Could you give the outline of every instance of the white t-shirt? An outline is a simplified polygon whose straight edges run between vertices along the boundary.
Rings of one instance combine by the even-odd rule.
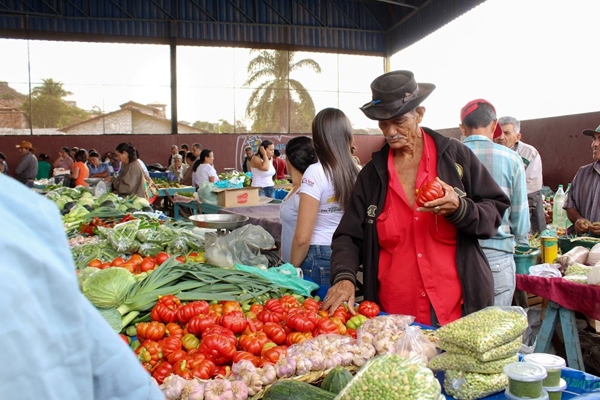
[[[266,187],[270,187],[274,186],[273,176],[276,172],[273,163],[272,158],[269,162],[269,170],[265,171],[253,167],[251,168],[252,178],[251,187],[259,187],[261,188]]]
[[[292,193],[285,199],[282,202],[280,210],[280,219],[282,227],[281,236],[281,257],[284,262],[289,263],[291,256],[291,251],[292,243],[296,227],[298,213],[299,199],[298,191]]]
[[[200,164],[192,176],[192,182],[194,186],[199,186],[205,182],[210,182],[210,177],[215,177],[215,182],[219,180],[218,175],[215,168],[210,164]]]
[[[326,175],[321,163],[318,162],[309,166],[303,175],[302,182],[299,193],[309,195],[320,202],[319,210],[312,235],[310,245],[331,245],[332,236],[342,217],[343,212],[336,198],[333,184]]]

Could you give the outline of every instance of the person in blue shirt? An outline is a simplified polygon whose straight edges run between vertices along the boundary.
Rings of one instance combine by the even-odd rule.
[[[489,239],[478,241],[489,263],[493,275],[495,295],[494,300],[494,306],[510,306],[512,302],[516,284],[514,253],[516,244],[528,246],[528,234],[530,227],[529,208],[528,204],[525,171],[521,157],[514,151],[492,141],[502,134],[502,129],[498,123],[495,108],[488,102],[482,99],[478,99],[470,102],[462,108],[460,130],[466,138],[463,143],[470,148],[490,173],[496,182],[510,199],[510,207],[504,214],[496,235]]]
[[[3,361],[0,365],[0,399],[42,399],[46,400],[87,399],[107,400],[112,399],[144,400],[164,399],[163,393],[142,366],[131,350],[114,331],[79,290],[73,261],[58,209],[53,203],[23,186],[17,181],[0,174],[0,218],[7,229],[0,229],[0,252],[3,266],[0,270],[0,342],[0,353]]]
[[[96,152],[90,152],[88,158],[89,178],[103,178],[108,177],[110,173],[109,169],[109,165],[101,162],[100,155]]]

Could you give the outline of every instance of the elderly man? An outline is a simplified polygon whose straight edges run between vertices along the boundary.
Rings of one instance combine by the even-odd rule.
[[[492,104],[483,99],[478,99],[468,103],[462,108],[460,130],[466,138],[463,143],[472,150],[492,175],[495,180],[510,199],[511,207],[505,212],[497,232],[492,238],[479,241],[493,274],[495,295],[494,306],[511,306],[516,283],[514,253],[516,244],[528,246],[528,234],[530,226],[525,170],[521,159],[518,154],[504,146],[494,143],[493,140],[502,134],[503,129],[497,121],[496,111]]]
[[[580,168],[573,179],[564,207],[567,212],[567,216],[573,224],[569,229],[569,233],[583,234],[588,233],[596,236],[600,236],[600,125],[594,130],[589,129],[582,131],[583,134],[592,138],[592,155],[594,162]]]
[[[15,147],[18,148],[21,155],[21,158],[18,165],[15,170],[15,178],[19,181],[31,187],[32,187],[38,170],[38,164],[37,159],[33,153],[35,150],[30,142],[26,141],[23,141]]]
[[[360,108],[369,119],[377,120],[387,142],[380,151],[373,153],[372,159],[360,172],[352,196],[332,240],[331,279],[332,286],[324,300],[323,308],[331,313],[343,302],[354,303],[359,265],[363,265],[363,287],[365,299],[377,302],[385,312],[413,315],[418,322],[430,325],[446,324],[494,303],[494,286],[491,270],[477,239],[489,239],[495,235],[503,214],[510,204],[508,198],[476,156],[460,142],[419,126],[425,114],[425,109],[421,104],[435,88],[434,84],[417,83],[411,71],[393,71],[378,77],[371,84],[372,100]],[[415,191],[425,185],[429,188],[417,197]],[[425,200],[420,207],[415,200]]]
[[[178,146],[176,145],[172,145],[170,149],[171,151],[171,153],[168,160],[167,168],[172,165],[173,161],[173,156],[178,154]]]
[[[251,160],[254,154],[253,152],[253,148],[250,146],[248,146],[244,148],[246,156],[244,159],[242,165],[243,172],[246,173],[251,171]]]
[[[502,134],[494,142],[505,146],[517,152],[522,159],[525,169],[530,218],[531,233],[539,233],[546,229],[546,222],[542,199],[541,191],[543,183],[542,166],[542,161],[539,152],[532,146],[521,141],[522,135],[520,131],[520,121],[513,117],[509,116],[503,116],[498,121],[502,128]]]
[[[169,167],[168,171],[172,174],[173,174],[174,178],[175,181],[180,182],[183,178],[186,171],[188,167],[188,165],[183,163],[182,156],[179,154],[177,154],[173,156],[173,164]]]
[[[195,143],[192,145],[192,149],[191,151],[196,158],[199,158],[202,150],[202,145],[199,143]]]

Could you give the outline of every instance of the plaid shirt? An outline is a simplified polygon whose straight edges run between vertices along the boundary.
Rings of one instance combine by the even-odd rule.
[[[489,138],[479,135],[473,135],[466,138],[463,143],[472,150],[488,170],[498,184],[510,199],[511,205],[504,215],[497,233],[493,238],[479,241],[482,248],[498,250],[514,254],[515,243],[528,245],[528,234],[530,227],[530,220],[528,204],[525,170],[520,156],[514,151],[504,146],[493,143]]]

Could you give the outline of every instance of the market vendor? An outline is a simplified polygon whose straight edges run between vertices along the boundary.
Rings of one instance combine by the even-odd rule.
[[[15,178],[19,181],[31,187],[33,186],[33,182],[37,174],[38,166],[37,159],[34,154],[35,150],[31,143],[27,141],[22,141],[19,145],[15,145],[21,155],[21,158],[15,170]]]
[[[100,155],[96,152],[90,151],[88,158],[88,162],[89,176],[92,178],[104,178],[109,176],[109,165],[104,163],[100,161]]]
[[[583,134],[592,138],[592,155],[594,162],[580,168],[573,179],[564,207],[567,212],[567,216],[573,224],[569,229],[568,233],[584,234],[588,233],[595,236],[600,236],[600,125],[594,130],[589,129],[582,131]]]
[[[116,148],[116,154],[122,165],[121,171],[117,177],[112,178],[111,184],[112,182],[113,191],[120,195],[125,196],[133,194],[137,195],[139,197],[145,197],[144,182],[144,172],[137,158],[137,152],[134,146],[130,143],[120,143]]]
[[[59,152],[59,156],[53,163],[53,167],[56,169],[70,171],[74,162],[70,155],[72,150],[68,147],[62,147]]]
[[[383,310],[390,313],[414,315],[417,322],[429,325],[445,324],[494,303],[494,284],[489,265],[477,241],[494,236],[510,201],[472,151],[456,140],[419,126],[425,114],[425,108],[420,105],[436,87],[432,84],[417,83],[411,71],[393,71],[378,77],[371,84],[372,100],[360,108],[369,119],[377,120],[387,142],[380,151],[373,153],[372,160],[361,170],[348,206],[333,237],[331,263],[331,287],[324,300],[323,308],[331,313],[343,302],[354,303],[359,265],[363,264],[363,292],[365,299],[379,303]],[[441,184],[441,198],[426,201],[422,207],[415,205],[415,190],[431,180]]]

